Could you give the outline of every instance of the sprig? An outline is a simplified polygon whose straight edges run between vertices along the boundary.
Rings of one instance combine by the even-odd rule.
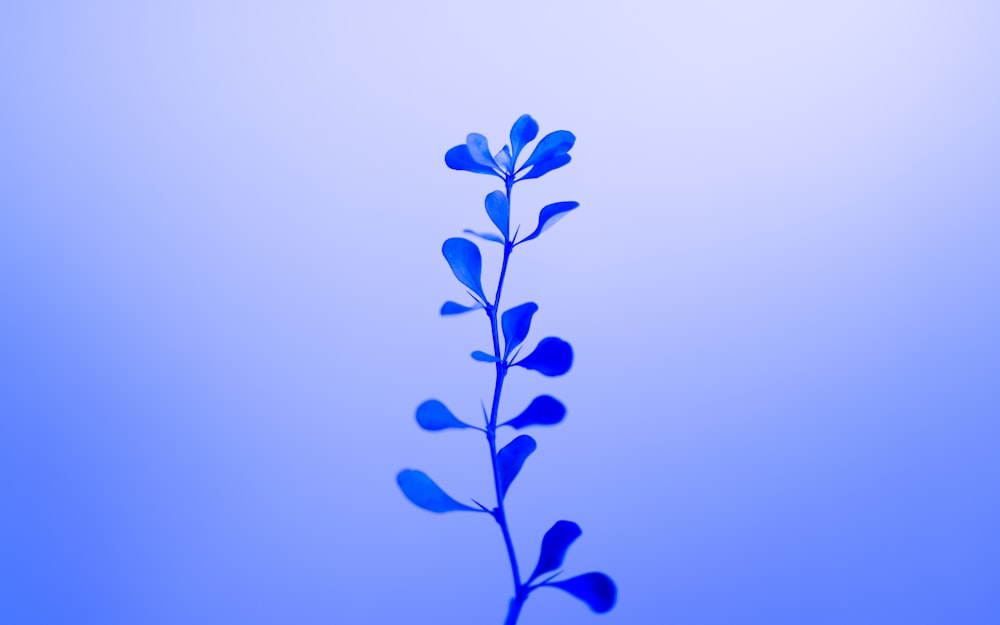
[[[441,249],[456,279],[465,287],[472,303],[445,302],[440,311],[441,315],[457,315],[483,309],[490,324],[493,352],[472,351],[472,359],[495,365],[496,375],[490,411],[483,405],[484,428],[470,425],[457,417],[439,400],[426,400],[416,410],[416,420],[424,430],[475,429],[484,433],[490,449],[496,504],[492,509],[470,498],[475,507],[456,501],[423,472],[410,469],[399,472],[397,482],[410,502],[432,512],[467,511],[490,514],[500,527],[508,555],[515,590],[504,625],[515,625],[530,593],[542,587],[559,588],[584,601],[594,612],[603,613],[613,609],[617,592],[613,581],[604,573],[592,572],[556,582],[569,547],[582,533],[577,524],[560,519],[544,535],[538,560],[532,575],[523,582],[510,534],[504,499],[528,458],[537,450],[537,441],[523,433],[498,450],[496,433],[499,427],[508,426],[516,430],[534,426],[556,425],[564,419],[567,410],[560,401],[546,394],[535,398],[520,414],[498,425],[502,386],[512,366],[535,371],[549,377],[565,375],[573,365],[572,345],[558,337],[543,337],[526,357],[518,358],[539,308],[535,302],[525,302],[501,312],[500,302],[509,261],[515,247],[537,238],[579,204],[571,201],[556,202],[541,208],[534,231],[518,240],[519,227],[511,234],[511,192],[516,183],[540,177],[569,163],[576,136],[562,129],[543,136],[523,163],[517,166],[523,151],[538,136],[538,123],[527,114],[515,121],[510,133],[510,142],[493,155],[485,136],[477,133],[469,134],[465,143],[449,149],[444,160],[451,169],[494,176],[503,180],[504,189],[490,192],[485,198],[485,211],[497,232],[463,231],[484,240],[504,247],[495,296],[489,299],[482,286],[482,256],[476,244],[462,237],[448,238]]]

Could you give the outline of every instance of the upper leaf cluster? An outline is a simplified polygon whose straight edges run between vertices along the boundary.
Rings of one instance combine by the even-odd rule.
[[[512,184],[524,180],[538,178],[569,163],[571,159],[569,152],[575,142],[575,137],[570,131],[560,130],[548,134],[540,140],[526,161],[518,167],[517,162],[524,148],[536,138],[539,130],[538,124],[530,115],[524,114],[515,122],[510,131],[510,145],[505,145],[496,154],[492,154],[486,137],[478,133],[470,133],[465,143],[453,147],[445,154],[445,163],[452,169],[497,176]]]

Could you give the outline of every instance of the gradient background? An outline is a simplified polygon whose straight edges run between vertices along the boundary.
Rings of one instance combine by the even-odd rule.
[[[547,132],[565,127],[579,136],[572,165],[515,190],[514,218],[530,227],[543,203],[577,199],[582,207],[513,258],[507,303],[540,302],[532,340],[551,333],[572,341],[578,358],[571,374],[553,381],[526,371],[510,378],[509,411],[548,391],[570,407],[563,426],[532,432],[540,443],[507,500],[523,569],[532,568],[542,533],[558,518],[574,519],[585,531],[565,562],[569,574],[603,569],[620,585],[619,606],[603,617],[558,590],[535,593],[521,623],[989,624],[1000,622],[1000,62],[1000,7],[993,1],[864,2],[561,3],[261,3],[7,2],[0,10],[0,620],[10,624],[204,624],[501,623],[511,585],[500,534],[486,516],[432,515],[407,503],[393,481],[400,468],[423,468],[456,497],[491,497],[486,443],[474,432],[425,433],[413,421],[415,406],[434,396],[471,421],[491,389],[492,368],[468,360],[469,351],[489,345],[483,317],[438,318],[440,303],[463,295],[439,252],[444,238],[489,225],[481,204],[496,179],[447,170],[442,155],[474,130],[500,148],[515,117],[530,112]]]

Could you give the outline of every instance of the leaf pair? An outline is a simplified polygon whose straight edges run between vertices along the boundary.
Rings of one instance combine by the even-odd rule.
[[[542,138],[523,165],[516,167],[516,163],[524,147],[536,138],[539,130],[537,122],[529,115],[522,115],[513,125],[510,132],[510,148],[506,145],[493,156],[486,137],[478,133],[470,133],[467,137],[466,143],[455,146],[447,151],[445,157],[446,165],[452,169],[496,176],[506,180],[512,180],[514,175],[528,169],[517,181],[537,178],[570,162],[571,158],[569,152],[575,142],[575,136],[569,131],[561,130],[553,132]]]
[[[557,587],[573,595],[587,603],[594,612],[603,613],[610,611],[615,604],[617,591],[613,582],[607,575],[597,572],[591,572],[558,582],[548,581],[538,584]],[[560,567],[571,544],[583,534],[578,525],[570,521],[560,520],[549,529],[543,538],[539,559],[535,569],[527,583],[529,584],[543,574],[556,570]]]
[[[509,204],[506,196],[500,191],[493,191],[486,197],[486,206],[487,214],[503,236],[502,238],[492,233],[475,231],[470,229],[465,229],[464,232],[488,241],[498,243],[503,245],[510,241],[509,224],[510,219]],[[536,238],[566,215],[570,211],[578,207],[580,203],[573,201],[564,201],[550,204],[543,207],[539,214],[538,222],[535,230],[527,236],[514,242],[514,246]]]
[[[414,504],[431,512],[440,513],[455,511],[480,511],[457,501],[445,493],[431,478],[421,471],[406,469],[397,474],[397,482],[406,497]],[[506,493],[523,466],[525,461],[537,448],[537,444],[532,437],[521,434],[497,453],[497,464],[501,487],[501,497],[505,497]],[[436,403],[447,412],[441,403],[432,400],[424,403],[421,407]],[[439,410],[436,406],[430,406],[427,410],[435,412]],[[421,412],[418,408],[418,421],[421,421]],[[451,425],[445,425],[442,427],[462,427]],[[441,427],[426,429],[443,429]]]

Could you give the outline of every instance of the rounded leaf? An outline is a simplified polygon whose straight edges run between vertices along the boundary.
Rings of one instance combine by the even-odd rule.
[[[461,171],[468,171],[474,173],[487,174],[500,176],[492,167],[482,165],[474,160],[467,144],[455,146],[446,152],[445,159],[446,165],[450,168]]]
[[[533,352],[523,359],[513,364],[513,366],[519,366],[537,371],[551,377],[563,375],[571,368],[573,357],[572,349],[569,343],[556,337],[547,337],[540,342]]]
[[[474,508],[460,503],[449,496],[426,474],[417,470],[406,469],[397,474],[397,482],[406,497],[417,506],[435,513],[442,513],[452,511],[479,511]]]
[[[560,520],[548,530],[543,538],[539,559],[536,567],[528,582],[529,583],[540,575],[554,570],[561,566],[568,548],[583,533],[578,525],[570,521]]]
[[[471,357],[475,360],[482,362],[494,363],[500,361],[496,356],[487,353],[480,350],[476,350],[471,353]]]
[[[566,153],[571,149],[575,142],[575,137],[570,131],[560,130],[551,133],[545,136],[537,145],[529,158],[518,170],[522,170],[528,167]]]
[[[487,195],[485,199],[485,205],[486,211],[491,220],[501,233],[506,240],[508,238],[509,228],[509,215],[510,209],[508,199],[504,192],[497,190]]]
[[[505,495],[509,487],[521,469],[527,457],[537,449],[537,444],[531,436],[521,435],[516,438],[497,453],[497,462],[501,485],[501,496]]]
[[[597,572],[591,572],[559,582],[550,582],[546,585],[558,587],[584,601],[595,613],[606,613],[612,609],[616,601],[616,587],[612,580],[605,574]]]
[[[482,304],[476,303],[470,306],[462,305],[453,301],[446,301],[442,306],[440,312],[441,316],[462,314],[483,308]]]
[[[571,161],[571,156],[568,154],[560,154],[546,160],[539,162],[532,166],[530,170],[517,181],[538,178],[553,170],[563,167]]]
[[[528,236],[517,243],[522,243],[538,237],[543,232],[553,225],[563,217],[570,211],[578,207],[580,203],[573,201],[564,201],[546,205],[540,212],[536,229]]]
[[[505,343],[505,358],[525,340],[529,332],[532,318],[538,309],[538,305],[532,301],[509,309],[502,314],[501,322]]]
[[[539,129],[538,123],[529,115],[525,114],[518,118],[513,125],[510,132],[511,145],[512,149],[512,159],[515,163],[524,146],[535,139],[538,133]]]
[[[481,134],[477,133],[470,133],[467,137],[467,145],[471,158],[477,163],[482,166],[492,170],[497,167],[497,163],[493,157],[489,147],[487,138]]]
[[[534,425],[553,425],[561,422],[567,412],[564,405],[556,399],[546,394],[535,398],[523,412],[516,417],[502,424],[518,429]]]
[[[447,239],[442,246],[442,252],[457,279],[474,293],[480,297],[482,302],[487,302],[481,283],[482,259],[481,254],[477,246],[466,239],[456,237]]]
[[[419,425],[425,430],[434,431],[451,428],[467,428],[472,427],[457,419],[443,403],[437,400],[428,400],[419,405],[416,411],[416,419]]]

